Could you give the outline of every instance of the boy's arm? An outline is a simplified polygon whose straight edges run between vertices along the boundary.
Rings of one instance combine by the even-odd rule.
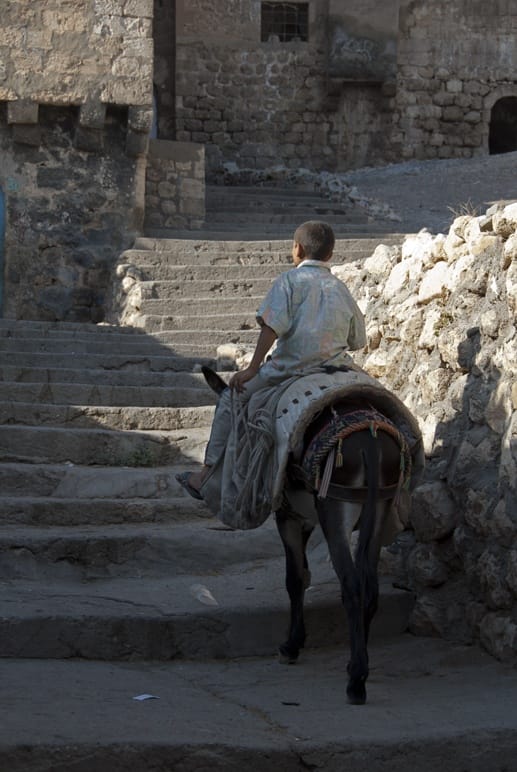
[[[230,388],[234,388],[239,392],[243,390],[243,385],[257,374],[262,362],[278,336],[274,330],[262,322],[261,330],[259,336],[252,359],[248,367],[232,376],[229,383]],[[258,319],[260,324],[262,319]]]

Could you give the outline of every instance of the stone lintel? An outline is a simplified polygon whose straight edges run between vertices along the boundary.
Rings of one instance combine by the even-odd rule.
[[[9,124],[16,124],[33,125],[38,123],[39,109],[39,103],[26,99],[12,101],[7,103],[7,120]]]

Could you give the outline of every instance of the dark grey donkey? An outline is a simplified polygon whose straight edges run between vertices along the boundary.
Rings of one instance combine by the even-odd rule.
[[[399,493],[402,479],[400,462],[409,457],[404,439],[389,419],[364,402],[339,402],[323,411],[309,427],[304,436],[304,458],[301,463],[289,465],[283,506],[276,513],[277,527],[284,546],[286,558],[286,587],[290,601],[290,622],[287,640],[279,646],[280,662],[295,663],[306,638],[303,607],[305,591],[311,582],[306,553],[308,541],[318,519],[327,542],[332,563],[340,583],[342,600],[348,617],[350,643],[347,694],[350,704],[360,705],[366,703],[366,682],[369,670],[367,645],[370,626],[378,605],[378,565],[383,529],[393,500]],[[212,369],[203,366],[204,376],[210,387],[218,394],[228,386]],[[360,531],[354,556],[351,550],[350,542],[352,531],[357,527]],[[316,466],[317,491],[310,472]],[[311,518],[307,510],[317,515]],[[309,506],[304,506],[304,495]]]

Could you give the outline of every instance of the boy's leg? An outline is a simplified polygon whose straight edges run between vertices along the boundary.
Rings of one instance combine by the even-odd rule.
[[[177,477],[180,483],[188,490],[188,486],[198,492],[211,468],[216,462],[225,448],[231,430],[232,400],[237,399],[241,404],[245,404],[255,392],[269,385],[269,379],[261,378],[260,371],[256,376],[246,383],[243,391],[237,394],[228,387],[221,393],[215,411],[209,440],[206,447],[203,467],[199,472],[185,473]]]

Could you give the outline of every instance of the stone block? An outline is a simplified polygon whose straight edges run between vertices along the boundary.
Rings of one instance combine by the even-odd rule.
[[[13,129],[13,139],[15,143],[33,146],[39,146],[41,142],[41,127],[38,125],[34,125],[14,124]]]
[[[79,112],[79,125],[87,129],[103,129],[106,118],[106,106],[99,101],[90,101],[81,105]]]
[[[74,145],[77,149],[89,152],[97,153],[102,151],[104,147],[104,134],[103,130],[82,127],[81,125],[76,128],[74,139]]]
[[[7,109],[7,122],[10,124],[18,124],[29,125],[38,123],[39,113],[39,104],[31,100],[21,99],[14,101],[8,102]]]
[[[147,134],[136,132],[129,130],[126,139],[126,154],[130,157],[136,157],[144,155],[147,153],[149,144],[149,138]]]

